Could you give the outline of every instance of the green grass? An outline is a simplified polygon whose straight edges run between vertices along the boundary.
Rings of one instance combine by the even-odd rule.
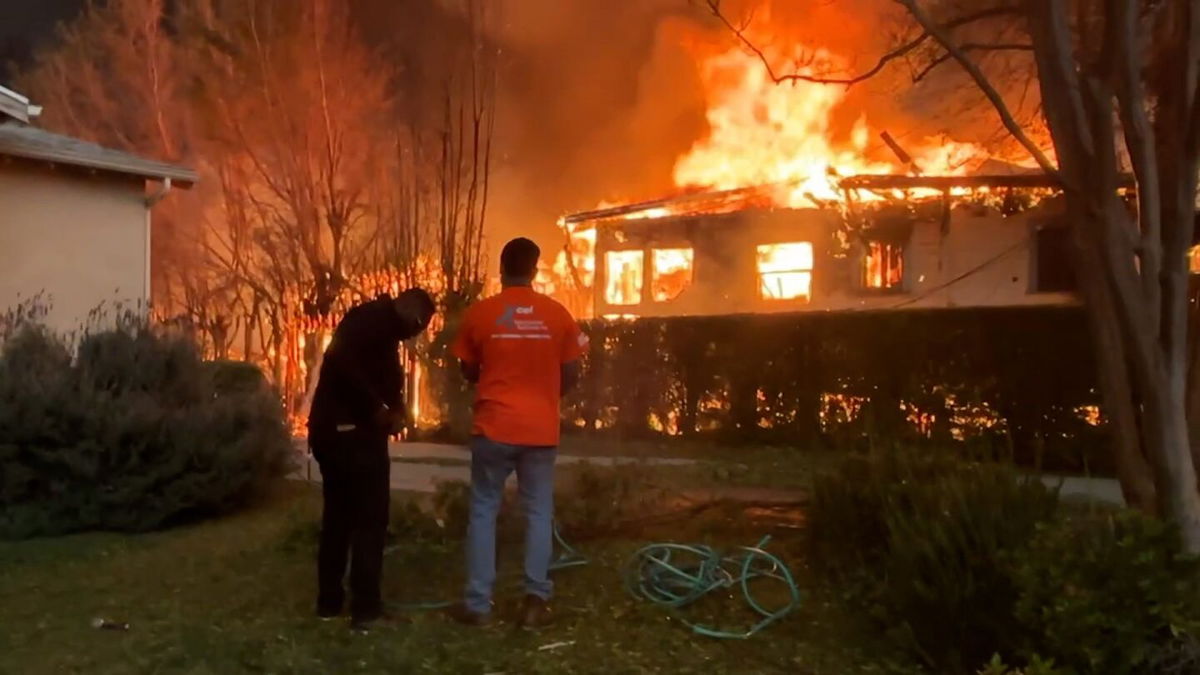
[[[234,517],[160,533],[136,536],[93,534],[0,545],[0,673],[500,673],[904,673],[864,627],[808,574],[801,539],[792,530],[780,530],[771,549],[791,561],[806,594],[802,610],[750,641],[718,641],[694,636],[661,611],[630,599],[621,586],[619,569],[630,553],[650,538],[708,542],[717,545],[750,544],[771,527],[725,514],[610,539],[575,542],[593,561],[588,567],[565,570],[557,575],[559,624],[538,635],[519,634],[505,624],[485,632],[456,626],[436,614],[418,614],[411,626],[381,629],[367,636],[352,635],[342,622],[322,623],[311,618],[315,575],[312,549],[319,498],[312,486],[294,485],[268,505]],[[460,583],[460,554],[453,537],[444,546],[398,541],[386,564],[385,593],[394,603],[454,598]],[[737,623],[736,600],[713,599],[707,612]],[[132,624],[129,632],[100,631],[90,627],[95,616]],[[502,573],[515,571],[519,546],[502,545]],[[506,582],[499,597],[501,617],[520,592]],[[556,641],[574,644],[545,653],[536,648]]]

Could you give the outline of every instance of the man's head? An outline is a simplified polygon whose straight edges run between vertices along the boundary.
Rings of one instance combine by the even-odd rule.
[[[394,306],[397,312],[406,324],[406,339],[422,332],[429,324],[436,310],[436,306],[430,295],[423,289],[414,287],[406,290],[394,300]]]
[[[537,266],[540,255],[540,248],[532,241],[524,237],[511,240],[504,247],[501,253],[501,280],[503,286],[526,286],[532,283],[537,273]]]

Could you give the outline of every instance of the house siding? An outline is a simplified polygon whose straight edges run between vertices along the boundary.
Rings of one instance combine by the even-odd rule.
[[[839,223],[836,212],[815,209],[758,211],[649,220],[632,220],[604,223],[597,232],[595,297],[597,315],[688,316],[789,312],[840,312],[915,309],[987,308],[1073,305],[1078,301],[1071,293],[1036,293],[1034,228],[1055,221],[1056,212],[1041,208],[1006,217],[993,210],[962,205],[953,208],[947,223],[942,218],[914,220],[904,244],[904,277],[901,288],[882,293],[862,290],[857,279],[861,272],[854,260],[834,256],[832,234]],[[650,258],[653,248],[693,248],[694,262],[692,284],[673,300],[654,303],[646,292],[637,305],[614,305],[606,302],[606,252],[617,250],[645,250],[645,289],[650,285]],[[756,251],[759,244],[810,241],[813,247],[812,297],[807,301],[763,299],[759,291]]]
[[[51,304],[47,324],[56,331],[69,332],[80,327],[96,307],[121,305],[130,308],[146,308],[149,296],[148,280],[149,238],[144,180],[51,167],[30,162],[0,159],[0,312],[40,293]]]

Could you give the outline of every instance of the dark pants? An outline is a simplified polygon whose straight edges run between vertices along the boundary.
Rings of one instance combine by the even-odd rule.
[[[341,612],[345,602],[344,579],[348,562],[350,566],[351,613],[355,618],[372,619],[381,613],[381,573],[389,510],[390,484],[390,462],[387,449],[387,437],[383,433],[355,431],[310,436],[314,456],[321,468],[324,505],[318,556],[318,612],[329,614]]]

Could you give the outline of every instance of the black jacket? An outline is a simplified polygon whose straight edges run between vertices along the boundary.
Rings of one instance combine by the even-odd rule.
[[[419,334],[421,327],[408,324],[395,310],[393,299],[386,295],[354,307],[341,320],[325,353],[308,420],[309,434],[333,431],[338,425],[353,424],[362,428],[372,428],[376,413],[383,404],[396,411],[403,405],[402,390],[404,379],[398,351],[400,342]]]

